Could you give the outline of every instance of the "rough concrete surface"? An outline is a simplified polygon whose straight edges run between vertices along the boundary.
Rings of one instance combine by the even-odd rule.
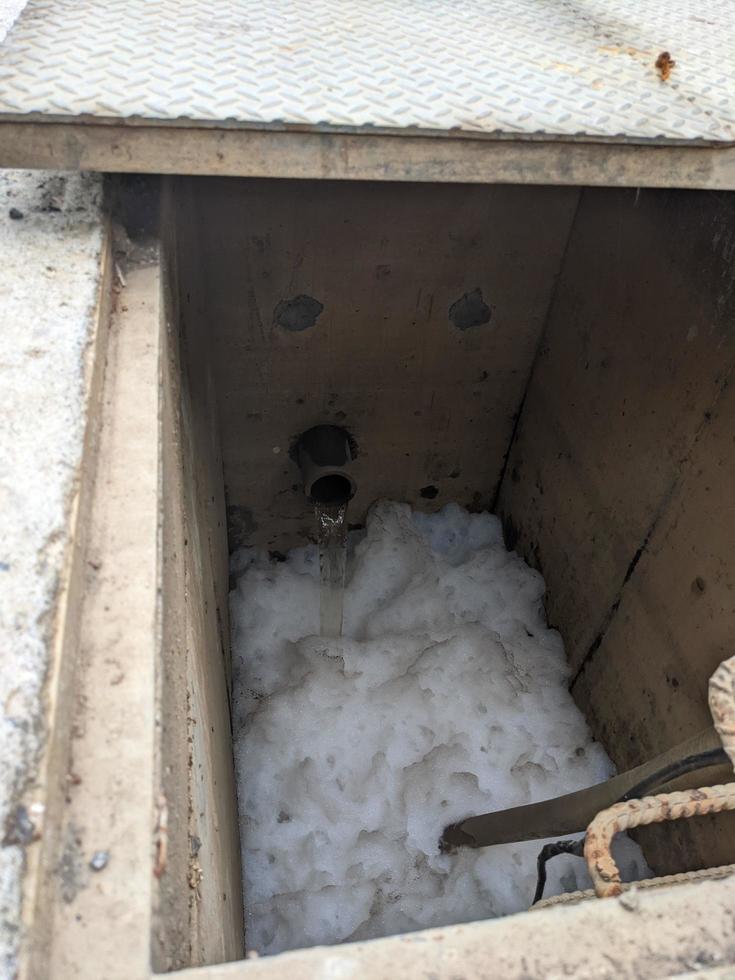
[[[685,976],[729,978],[733,977],[733,902],[735,879],[705,881],[628,895],[627,901],[616,898],[586,901],[578,906],[564,906],[364,942],[299,950],[168,974],[170,980],[420,980],[650,980]]]
[[[43,696],[58,585],[69,549],[67,529],[83,451],[89,374],[87,354],[95,323],[103,233],[100,177],[80,174],[0,171],[0,392],[2,396],[0,436],[0,744],[0,976],[13,975],[18,938],[24,845],[34,836],[33,815],[22,808],[21,795],[33,779],[34,765],[44,741]]]

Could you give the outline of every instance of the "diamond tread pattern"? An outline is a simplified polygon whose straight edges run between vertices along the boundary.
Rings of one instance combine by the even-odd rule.
[[[0,49],[0,116],[34,114],[57,118],[102,117],[225,126],[297,125],[313,130],[369,127],[496,135],[723,141],[735,141],[735,0],[406,0],[52,0],[31,0]],[[664,49],[677,61],[668,81],[660,79],[654,61]]]

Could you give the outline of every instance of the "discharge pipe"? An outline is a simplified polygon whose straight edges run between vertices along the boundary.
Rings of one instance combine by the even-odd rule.
[[[302,473],[305,495],[315,504],[339,506],[348,502],[355,494],[357,487],[351,471],[353,460],[353,452],[350,438],[346,430],[338,426],[323,424],[309,429],[299,436],[295,448],[295,456]]]

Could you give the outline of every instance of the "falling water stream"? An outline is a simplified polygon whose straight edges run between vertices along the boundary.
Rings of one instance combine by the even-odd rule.
[[[346,524],[347,502],[336,504],[316,504],[315,511],[317,521],[321,585],[320,590],[320,635],[328,637],[338,637],[342,635],[344,590],[346,563]]]

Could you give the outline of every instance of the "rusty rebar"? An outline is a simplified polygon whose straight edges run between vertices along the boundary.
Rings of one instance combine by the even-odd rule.
[[[620,873],[610,851],[612,839],[618,833],[637,826],[666,821],[735,810],[735,782],[729,784],[645,797],[619,803],[600,812],[588,826],[585,839],[584,854],[597,898],[620,895],[622,889]],[[735,766],[735,656],[721,663],[709,680],[709,705],[715,728],[731,763]]]

